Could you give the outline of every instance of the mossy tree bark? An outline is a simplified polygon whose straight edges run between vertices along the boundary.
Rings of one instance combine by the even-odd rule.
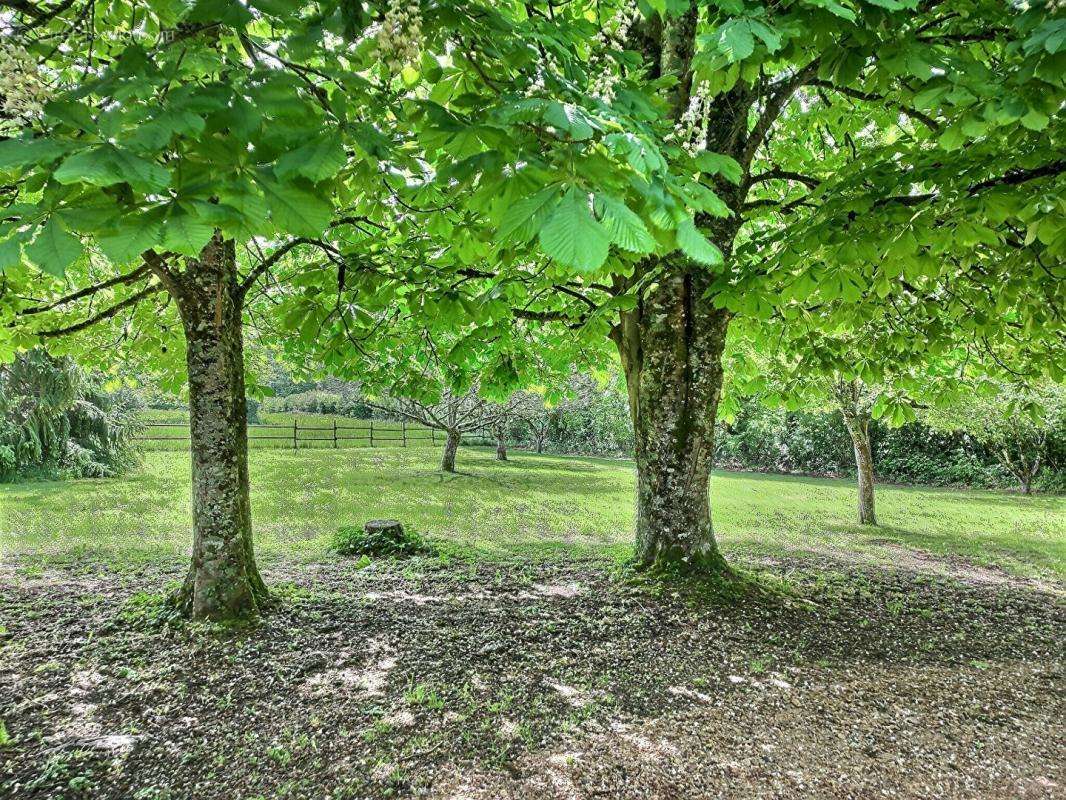
[[[709,483],[714,451],[714,426],[723,377],[722,358],[729,318],[727,311],[714,308],[703,297],[710,277],[705,269],[686,264],[660,264],[663,272],[655,288],[642,299],[635,310],[623,314],[613,334],[625,372],[634,429],[637,476],[636,561],[644,567],[665,567],[694,572],[725,574],[731,572],[716,543],[711,518]]]
[[[447,431],[447,435],[441,463],[441,470],[446,472],[455,473],[455,467],[456,455],[460,440],[460,431],[453,429]]]
[[[636,563],[646,567],[662,567],[710,576],[735,576],[717,546],[711,519],[710,476],[714,452],[714,428],[723,379],[722,357],[730,318],[729,311],[715,306],[712,284],[717,272],[728,269],[747,188],[716,178],[713,189],[733,212],[727,219],[698,215],[695,222],[721,252],[725,263],[718,268],[693,263],[678,253],[664,259],[650,258],[638,265],[631,278],[615,277],[615,291],[638,291],[636,308],[621,313],[610,335],[619,351],[625,374],[634,429],[637,476]],[[642,53],[649,77],[675,76],[664,92],[665,114],[679,125],[689,104],[700,5],[692,2],[685,11],[663,21],[658,17],[630,27],[628,48]],[[750,161],[746,136],[751,101],[743,84],[713,100],[699,124],[708,151],[730,155],[746,169]]]
[[[186,269],[171,276],[186,339],[189,389],[192,475],[193,554],[189,572],[175,599],[179,608],[188,618],[222,620],[254,616],[269,596],[256,564],[252,544],[247,445],[246,410],[242,328],[243,292],[238,278],[233,242],[214,237],[196,259],[190,259]]]

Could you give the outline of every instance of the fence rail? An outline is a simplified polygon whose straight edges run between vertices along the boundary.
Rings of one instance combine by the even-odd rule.
[[[342,447],[368,447],[389,446],[406,447],[410,445],[444,443],[446,434],[433,428],[411,425],[404,421],[397,423],[385,423],[369,419],[365,425],[353,424],[339,424],[335,419],[329,426],[300,424],[298,417],[291,423],[252,423],[247,425],[249,445],[253,446],[258,442],[263,442],[264,446],[302,448],[317,447],[338,449]],[[134,437],[136,442],[189,442],[189,421],[166,421],[154,420],[142,422],[143,432]],[[494,441],[486,430],[463,434],[462,444],[486,444]],[[165,429],[166,433],[154,434],[159,429]],[[184,432],[174,436],[176,429]],[[164,444],[155,449],[167,449]]]

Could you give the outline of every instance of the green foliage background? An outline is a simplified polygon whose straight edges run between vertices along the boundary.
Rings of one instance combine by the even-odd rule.
[[[49,357],[44,351],[37,349],[21,355],[12,364],[0,366],[0,482],[30,477],[111,477],[120,474],[136,462],[136,451],[133,437],[140,428],[137,413],[142,404],[128,391],[107,391],[102,376],[80,369],[70,359]]]

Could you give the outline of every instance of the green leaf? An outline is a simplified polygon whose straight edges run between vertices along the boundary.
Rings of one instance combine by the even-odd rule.
[[[1045,129],[1049,123],[1049,117],[1045,114],[1035,109],[1030,108],[1028,112],[1021,119],[1021,124],[1028,129],[1035,131],[1040,131]]]
[[[16,234],[1,242],[0,243],[0,272],[18,266],[21,262],[21,236]]]
[[[593,135],[593,129],[584,113],[574,105],[551,102],[544,114],[544,118],[547,123],[560,130],[566,131],[572,139],[579,141],[588,139]]]
[[[264,192],[274,225],[279,231],[301,236],[318,237],[325,231],[332,219],[332,209],[330,205],[311,193],[290,185],[262,178],[258,181]]]
[[[124,143],[140,149],[161,150],[169,143],[175,134],[186,136],[197,136],[202,133],[205,127],[205,120],[198,115],[186,110],[168,110],[136,129],[131,135],[124,139]]]
[[[582,271],[593,271],[602,265],[608,255],[610,238],[603,226],[595,220],[589,209],[586,194],[572,188],[565,196],[545,225],[541,228],[539,239],[542,250],[549,256],[561,264]]]
[[[698,168],[703,172],[709,174],[719,174],[726,180],[738,186],[742,178],[743,172],[741,165],[736,160],[729,156],[702,150],[696,157],[695,161]]]
[[[119,228],[97,236],[96,241],[108,260],[117,266],[129,263],[139,258],[143,252],[159,243],[162,231],[161,222],[140,217],[129,217],[124,220]]]
[[[766,46],[769,52],[773,53],[780,49],[782,45],[782,39],[780,33],[757,20],[751,19],[749,23],[752,32],[761,39]]]
[[[820,7],[841,18],[852,22],[856,22],[856,14],[854,10],[844,5],[836,0],[805,0],[806,5]]]
[[[269,216],[269,210],[264,196],[249,185],[245,185],[238,191],[230,190],[220,195],[220,201],[224,207],[233,209],[242,222],[225,226],[243,237],[249,237],[268,234],[270,229]]]
[[[1066,46],[1066,19],[1060,18],[1045,21],[1036,28],[1032,36],[1024,42],[1024,48],[1028,54],[1042,48],[1050,54],[1055,54]]]
[[[9,139],[0,141],[0,170],[5,169],[18,168],[33,164],[42,164],[50,161],[58,157],[67,151],[67,145],[50,139]]]
[[[94,132],[97,126],[88,107],[79,102],[63,100],[61,101],[52,101],[45,104],[44,111],[47,118],[67,125],[77,131]]]
[[[114,157],[121,173],[127,183],[136,190],[145,193],[156,193],[161,191],[170,184],[170,174],[168,170],[160,165],[135,155],[127,151],[116,149],[114,153]]]
[[[917,6],[917,0],[865,0],[871,4],[892,11],[907,9],[915,9]]]
[[[553,203],[559,192],[559,186],[549,186],[531,196],[522,199],[510,205],[504,214],[497,232],[497,240],[501,242],[526,243],[537,234],[554,207]]]
[[[135,190],[146,193],[157,193],[169,185],[170,175],[168,170],[148,160],[109,145],[78,152],[64,160],[53,175],[62,184],[84,183],[104,187],[120,183],[129,183]]]
[[[25,253],[28,259],[44,271],[59,277],[64,275],[67,267],[76,260],[83,250],[80,240],[63,229],[57,218],[52,217],[38,232],[32,243],[25,248]]]
[[[684,193],[689,200],[693,209],[703,211],[717,217],[726,217],[731,216],[733,212],[729,207],[715,192],[701,184],[695,183],[685,188]]]
[[[622,201],[609,195],[597,194],[595,200],[597,210],[602,218],[602,224],[609,234],[611,241],[621,249],[636,253],[646,254],[654,251],[656,243],[641,218]]]
[[[737,62],[751,55],[754,50],[754,40],[751,28],[748,21],[744,19],[731,19],[718,29],[717,42],[718,49],[727,59],[729,63]]]
[[[284,18],[296,14],[305,4],[304,0],[251,0],[250,5],[270,15]]]
[[[209,222],[176,205],[167,216],[163,229],[161,245],[165,250],[173,251],[187,256],[197,256],[212,237],[215,227]]]
[[[185,22],[196,23],[210,23],[226,25],[240,29],[252,19],[252,14],[243,6],[239,3],[234,3],[229,0],[197,0],[185,16]]]
[[[295,174],[301,175],[315,182],[321,181],[334,176],[347,163],[347,157],[339,135],[319,136],[307,144],[281,156],[275,166],[275,174],[283,179]]]
[[[720,249],[709,241],[698,229],[690,216],[678,225],[676,233],[678,246],[688,257],[697,262],[709,266],[721,266],[724,262],[724,257]]]
[[[54,178],[62,184],[82,182],[98,186],[109,186],[124,181],[117,164],[111,156],[111,147],[106,145],[76,153],[66,158],[54,172]]]
[[[966,136],[962,125],[956,124],[945,129],[938,139],[939,145],[948,151],[954,151],[960,149],[966,141]]]
[[[919,109],[933,110],[937,107],[939,99],[948,93],[950,87],[946,85],[940,86],[933,86],[915,94],[913,101],[914,106]]]

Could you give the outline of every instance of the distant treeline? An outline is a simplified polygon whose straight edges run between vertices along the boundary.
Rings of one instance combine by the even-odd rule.
[[[731,422],[718,421],[716,440],[716,464],[723,469],[845,477],[856,474],[851,441],[839,411],[790,411],[767,407],[753,399],[741,399],[739,411]],[[870,424],[876,473],[880,480],[891,483],[984,488],[1012,488],[1017,482],[990,447],[983,446],[962,432],[942,433],[918,421],[894,429],[875,420]],[[539,448],[551,453],[619,457],[632,456],[634,440],[628,405],[620,379],[601,384],[586,376],[575,376],[568,400],[542,410],[543,418],[535,421],[545,430]],[[283,376],[272,387],[276,394],[261,401],[262,411],[336,414],[361,419],[373,417],[373,409],[365,403],[357,385],[334,380],[317,383],[295,383]],[[1033,485],[1035,490],[1049,492],[1066,492],[1066,428],[1050,432],[1045,445],[1045,466]],[[511,444],[537,450],[536,424],[517,416],[508,427]]]

